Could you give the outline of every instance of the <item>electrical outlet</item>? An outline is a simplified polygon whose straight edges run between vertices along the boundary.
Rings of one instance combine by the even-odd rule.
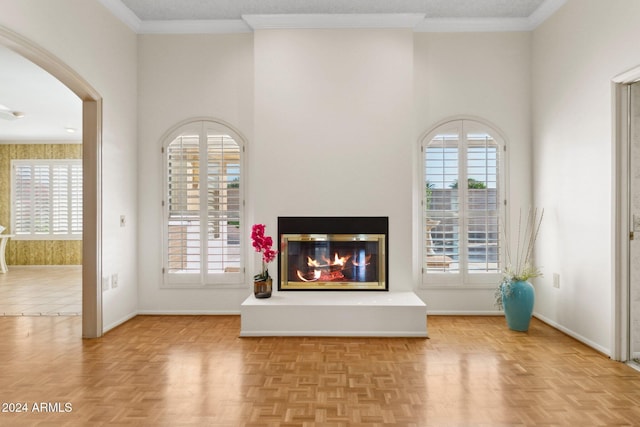
[[[556,288],[560,288],[560,276],[558,273],[554,273],[553,276],[553,287]]]
[[[118,274],[116,273],[111,276],[111,284],[112,288],[117,288],[118,286]]]
[[[106,276],[102,278],[102,291],[107,291],[109,288],[109,278],[110,277]]]

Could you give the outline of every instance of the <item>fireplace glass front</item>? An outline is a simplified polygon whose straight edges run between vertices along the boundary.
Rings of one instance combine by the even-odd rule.
[[[387,279],[386,233],[377,233],[279,233],[281,251],[279,257],[280,266],[279,290],[388,290]]]

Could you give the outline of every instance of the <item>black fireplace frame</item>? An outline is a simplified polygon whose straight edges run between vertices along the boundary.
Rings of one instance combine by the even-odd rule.
[[[282,289],[283,276],[287,274],[282,271],[282,265],[281,258],[283,241],[281,236],[291,234],[381,234],[385,235],[384,244],[384,289],[333,289],[321,290],[328,293],[332,291],[343,292],[347,291],[356,292],[368,291],[373,292],[384,292],[389,291],[389,230],[388,217],[278,217],[278,242],[280,249],[277,256],[278,268],[278,291],[318,291],[318,289]]]

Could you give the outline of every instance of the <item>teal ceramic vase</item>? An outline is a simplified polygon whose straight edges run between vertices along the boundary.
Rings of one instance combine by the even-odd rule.
[[[502,299],[503,306],[508,327],[512,330],[519,331],[528,331],[533,309],[535,298],[535,291],[533,285],[526,281],[514,281],[510,283],[511,291],[507,296],[503,292]]]

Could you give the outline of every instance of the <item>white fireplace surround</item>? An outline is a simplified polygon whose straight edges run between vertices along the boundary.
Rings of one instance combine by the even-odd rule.
[[[241,304],[241,337],[282,336],[342,336],[365,337],[428,337],[427,328],[426,305],[414,292],[343,292],[311,291],[309,292],[275,292],[270,299],[258,299],[251,295]]]

